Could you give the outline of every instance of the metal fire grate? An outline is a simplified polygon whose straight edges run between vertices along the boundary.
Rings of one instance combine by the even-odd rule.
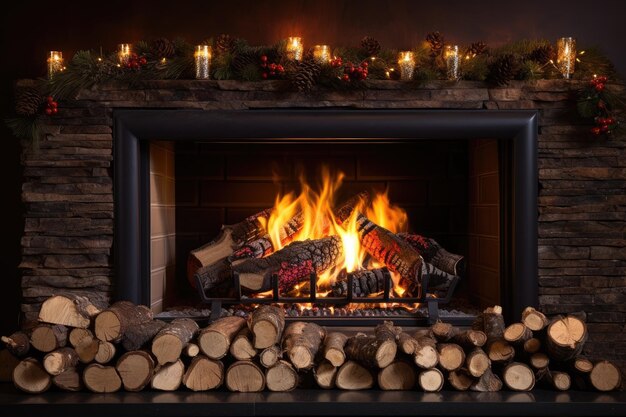
[[[429,289],[429,277],[425,276],[422,281],[421,297],[401,298],[394,298],[390,297],[391,288],[387,279],[384,280],[384,289],[382,295],[378,297],[356,297],[353,293],[353,277],[348,274],[347,285],[348,294],[344,297],[318,297],[316,288],[317,276],[313,272],[310,276],[309,283],[310,292],[308,296],[300,297],[285,297],[280,295],[277,275],[273,275],[271,279],[272,293],[270,297],[256,298],[243,296],[238,273],[233,273],[234,285],[237,294],[233,297],[209,297],[205,292],[198,277],[196,284],[201,300],[205,303],[211,305],[211,312],[210,321],[219,318],[222,307],[225,303],[229,305],[236,304],[244,305],[259,304],[291,303],[306,303],[326,305],[343,305],[352,303],[367,304],[396,303],[402,305],[410,305],[418,303],[427,305],[428,316],[427,320],[429,324],[433,324],[440,318],[439,305],[449,303],[453,295],[460,277],[454,276],[444,293],[440,293],[442,289],[437,288]],[[347,323],[354,324],[355,318],[346,317],[341,319],[335,318],[328,318],[339,325],[343,325]],[[318,317],[309,317],[303,316],[292,319],[303,320],[314,320],[319,321]],[[289,320],[293,318],[285,317]],[[343,323],[338,323],[340,319]]]

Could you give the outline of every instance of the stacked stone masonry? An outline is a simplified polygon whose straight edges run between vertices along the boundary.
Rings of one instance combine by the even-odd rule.
[[[230,81],[150,81],[132,90],[120,85],[103,85],[79,93],[76,101],[62,103],[58,116],[46,121],[45,134],[37,152],[25,143],[22,158],[24,178],[22,198],[25,205],[25,228],[22,240],[22,311],[28,320],[35,318],[42,300],[61,289],[109,297],[113,283],[112,111],[116,108],[186,108],[234,110],[264,108],[318,108],[331,107],[365,109],[537,109],[539,113],[539,289],[541,309],[550,314],[587,311],[590,336],[585,353],[592,358],[609,358],[626,367],[626,142],[620,133],[611,138],[593,137],[576,116],[575,96],[582,83],[557,80],[541,80],[533,82],[513,82],[506,88],[490,88],[479,82],[429,82],[409,90],[399,81],[371,81],[367,90],[341,92],[323,91],[305,95],[289,91],[286,84],[280,81],[253,83]],[[611,89],[623,91],[623,86],[611,85]]]

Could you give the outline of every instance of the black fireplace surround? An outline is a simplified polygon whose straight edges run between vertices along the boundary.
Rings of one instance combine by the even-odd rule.
[[[453,139],[498,139],[510,162],[502,166],[501,188],[505,191],[501,207],[502,254],[501,303],[510,317],[517,317],[525,306],[536,305],[538,300],[537,201],[538,188],[537,149],[537,113],[533,111],[427,110],[354,110],[284,109],[229,111],[164,110],[114,110],[114,125],[115,274],[118,299],[126,299],[137,303],[150,304],[150,268],[149,145],[150,140],[193,141],[247,143],[313,142],[354,143],[413,142],[422,140]]]

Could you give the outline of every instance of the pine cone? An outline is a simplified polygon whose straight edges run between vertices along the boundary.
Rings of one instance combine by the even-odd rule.
[[[430,57],[434,58],[442,54],[444,46],[444,39],[442,35],[437,31],[431,32],[426,35],[426,40],[429,44],[431,50]]]
[[[233,69],[236,73],[241,74],[248,66],[253,65],[260,65],[259,57],[255,53],[249,52],[245,52],[236,55],[233,59],[232,64]]]
[[[483,42],[474,42],[466,49],[465,56],[468,56],[472,58],[485,52],[487,48],[487,45]]]
[[[173,42],[165,38],[159,38],[151,42],[150,48],[153,55],[158,58],[170,58],[176,54],[176,50],[175,46]]]
[[[321,71],[321,67],[318,63],[313,60],[306,60],[298,63],[296,67],[295,74],[292,80],[293,85],[301,92],[307,92],[311,90],[315,85],[318,77]]]
[[[43,96],[41,94],[38,90],[34,88],[29,87],[27,88],[21,89],[16,92],[16,113],[20,115],[28,116],[32,116],[37,114],[44,100]]]
[[[216,38],[215,42],[216,52],[221,53],[230,52],[233,48],[236,40],[227,34],[221,34]]]
[[[515,76],[519,69],[519,63],[515,56],[511,54],[507,54],[498,58],[488,66],[488,71],[487,80],[493,84],[500,86],[507,85]]]
[[[370,57],[378,55],[381,49],[380,43],[376,39],[372,37],[366,36],[361,41],[361,47],[366,54]]]
[[[545,44],[547,45],[540,46],[536,48],[529,54],[528,54],[527,58],[540,64],[544,64],[555,58],[554,48],[549,44]]]

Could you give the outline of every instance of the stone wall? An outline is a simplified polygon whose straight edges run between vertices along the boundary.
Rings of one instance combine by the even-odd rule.
[[[590,337],[586,353],[591,357],[610,357],[622,365],[626,364],[626,145],[623,135],[608,139],[589,136],[587,126],[579,125],[575,112],[575,93],[581,83],[559,81],[512,82],[507,88],[492,89],[478,82],[430,82],[413,89],[405,89],[400,82],[373,81],[367,90],[341,92],[325,91],[305,95],[288,91],[283,81],[244,83],[232,81],[151,81],[131,90],[119,85],[108,85],[81,92],[76,100],[62,105],[58,116],[48,121],[45,127],[46,136],[37,152],[26,151],[23,156],[24,175],[23,196],[26,211],[25,229],[22,241],[23,299],[22,309],[27,318],[33,318],[42,299],[62,288],[108,295],[112,286],[113,199],[111,174],[112,154],[112,110],[118,107],[155,108],[243,109],[285,107],[413,108],[468,109],[538,109],[540,114],[539,157],[540,194],[539,199],[539,277],[541,306],[548,314],[587,311]]]

